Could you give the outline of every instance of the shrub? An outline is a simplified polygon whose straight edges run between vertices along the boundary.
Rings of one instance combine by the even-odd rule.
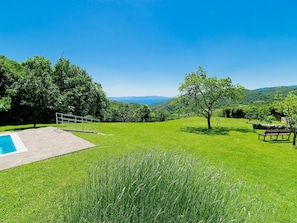
[[[61,216],[57,216],[56,221],[63,222],[185,222],[259,222],[264,220],[263,212],[259,201],[249,196],[244,183],[236,180],[222,171],[210,166],[205,162],[185,154],[179,155],[169,152],[160,152],[153,150],[145,150],[141,152],[128,153],[122,157],[113,159],[100,164],[89,172],[87,180],[81,185],[66,191],[63,198],[64,202]]]

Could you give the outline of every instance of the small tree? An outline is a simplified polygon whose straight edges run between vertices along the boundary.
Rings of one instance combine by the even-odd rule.
[[[261,123],[261,122],[265,121],[270,123],[271,122],[271,118],[270,111],[268,107],[258,107],[252,106],[254,107],[249,107],[244,110],[246,120],[247,118],[249,123],[250,121],[254,120],[257,120],[257,123]]]
[[[211,129],[211,124],[210,120],[213,112],[217,107],[220,101],[227,98],[231,99],[235,99],[243,95],[243,87],[239,85],[233,85],[230,78],[226,78],[218,79],[215,77],[207,77],[206,72],[200,65],[197,71],[186,75],[184,82],[179,87],[181,101],[183,101],[185,105],[198,114],[203,116],[207,119],[208,129]]]
[[[135,115],[137,120],[141,122],[145,122],[150,121],[150,119],[152,111],[150,107],[146,105],[141,105],[141,107],[140,107],[136,110],[136,114]]]
[[[293,143],[294,147],[296,145],[297,127],[297,91],[291,92],[289,92],[286,97],[284,97],[279,93],[277,94],[275,98],[276,98],[275,105],[277,109],[279,112],[284,114],[287,124],[293,133]]]

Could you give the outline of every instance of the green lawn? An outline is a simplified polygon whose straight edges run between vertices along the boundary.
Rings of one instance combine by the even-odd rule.
[[[213,118],[214,131],[206,131],[206,120],[202,118],[190,118],[158,123],[101,123],[100,130],[108,135],[98,135],[79,133],[75,134],[97,145],[97,147],[63,156],[42,161],[7,170],[0,171],[0,198],[1,202],[0,211],[0,222],[49,222],[50,218],[57,210],[60,195],[69,185],[81,182],[85,178],[89,168],[104,160],[120,155],[130,150],[137,150],[147,148],[152,148],[164,151],[170,150],[181,151],[197,156],[208,159],[210,164],[230,172],[238,178],[246,181],[248,187],[253,188],[257,185],[264,190],[262,198],[275,212],[275,222],[296,222],[297,210],[296,192],[297,186],[297,170],[296,166],[297,150],[288,142],[264,142],[257,139],[257,134],[245,120],[237,119]],[[0,131],[24,128],[29,126],[8,126],[0,127]]]

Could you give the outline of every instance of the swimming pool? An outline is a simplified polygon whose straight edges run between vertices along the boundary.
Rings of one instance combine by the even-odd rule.
[[[0,157],[7,155],[13,154],[21,152],[27,151],[27,149],[25,145],[24,145],[22,141],[17,134],[18,133],[8,133],[0,135]]]

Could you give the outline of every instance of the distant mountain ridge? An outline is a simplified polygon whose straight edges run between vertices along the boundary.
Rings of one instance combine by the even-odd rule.
[[[297,87],[297,85],[292,85],[288,86],[281,86],[267,87],[259,88],[255,89],[256,91],[261,90],[265,90],[280,89],[291,89],[289,88],[296,89]]]
[[[268,104],[273,103],[274,99],[275,101],[275,96],[279,90],[280,94],[287,95],[288,92],[295,90],[297,90],[297,85],[292,85],[290,86],[284,86],[268,87],[260,88],[253,90],[246,90],[246,97],[240,102],[243,104],[263,103],[267,103]]]
[[[297,90],[297,85],[293,85],[289,86],[285,86],[265,87],[252,90],[245,89],[246,96],[244,99],[240,100],[240,103],[246,105],[256,103],[271,103],[274,101],[274,97],[278,90],[284,95],[286,95],[289,91],[296,90]],[[109,97],[109,100],[120,102],[128,103],[141,104],[146,104],[150,106],[159,107],[167,107],[170,102],[173,98],[174,97],[154,96],[131,96],[127,97]]]
[[[130,96],[126,97],[109,97],[108,96],[109,100],[114,101],[126,103],[144,104],[148,105],[152,105],[157,103],[161,103],[173,99],[173,97],[157,96]]]

